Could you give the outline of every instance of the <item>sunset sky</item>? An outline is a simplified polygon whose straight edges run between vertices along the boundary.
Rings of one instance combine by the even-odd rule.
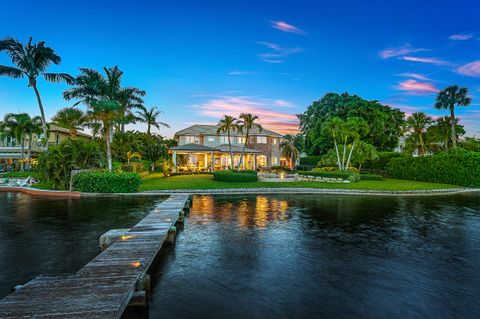
[[[35,41],[43,40],[63,58],[62,64],[51,68],[52,73],[59,71],[77,75],[79,67],[96,68],[118,65],[124,72],[124,85],[139,87],[147,91],[146,106],[157,106],[164,111],[162,120],[170,124],[172,129],[161,129],[161,135],[172,136],[174,132],[192,124],[215,124],[223,114],[256,113],[266,127],[284,133],[296,132],[298,122],[295,114],[303,112],[310,103],[328,92],[346,92],[377,100],[407,112],[422,111],[438,117],[446,112],[432,110],[436,91],[452,84],[469,87],[473,101],[470,107],[457,110],[460,120],[470,135],[480,136],[480,3],[475,1],[202,1],[43,1],[4,1],[0,23],[0,39],[9,36],[26,42],[31,35]],[[34,93],[25,80],[0,77],[0,116],[8,112],[28,112],[36,116],[38,109]],[[51,117],[58,109],[73,104],[63,100],[62,93],[68,86],[41,81],[39,88],[44,100],[47,116]],[[0,65],[11,65],[7,55],[0,52]],[[142,125],[133,125],[133,129],[143,129]]]

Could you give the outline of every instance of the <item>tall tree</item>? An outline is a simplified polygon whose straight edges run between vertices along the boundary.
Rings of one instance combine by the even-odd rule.
[[[231,143],[231,133],[237,132],[238,130],[238,126],[236,122],[237,120],[234,116],[225,115],[224,116],[219,122],[217,126],[217,136],[221,133],[227,133],[229,149],[231,162],[231,170],[234,170],[234,158]]]
[[[39,119],[37,118],[32,119],[29,114],[25,113],[13,114],[15,113],[7,113],[4,118],[3,124],[16,139],[20,143],[21,151],[21,161],[22,159],[21,169],[23,172],[23,161],[25,158],[25,136],[27,135],[35,129],[35,122]]]
[[[122,89],[118,93],[118,100],[121,106],[121,112],[123,116],[117,125],[119,131],[124,132],[125,130],[125,124],[134,123],[137,118],[132,111],[135,109],[142,111],[146,110],[143,104],[144,102],[142,97],[146,95],[146,91],[133,87],[127,87]]]
[[[149,109],[145,109],[145,108],[140,111],[137,111],[137,116],[136,118],[139,122],[148,124],[147,125],[147,134],[151,136],[151,128],[152,126],[160,130],[160,126],[163,126],[169,128],[171,127],[168,124],[164,122],[158,121],[158,118],[163,112],[159,110],[154,106]]]
[[[451,116],[445,116],[437,119],[434,124],[427,129],[426,136],[428,147],[435,151],[438,147],[434,147],[439,145],[441,149],[446,150],[452,146],[452,139],[451,120]],[[458,124],[458,119],[455,119],[455,130],[457,137],[457,143],[459,136],[466,134],[465,130],[463,126]]]
[[[56,114],[51,120],[57,125],[69,129],[71,137],[75,138],[77,135],[79,129],[85,126],[87,119],[83,111],[78,108],[74,107],[67,107],[59,110]]]
[[[407,118],[406,125],[407,129],[411,130],[411,134],[414,139],[418,141],[418,156],[424,156],[426,152],[424,140],[424,135],[428,127],[433,123],[433,119],[425,113],[421,112],[416,112]]]
[[[37,84],[38,77],[41,76],[47,81],[56,83],[63,82],[70,84],[74,83],[74,78],[66,73],[49,73],[45,71],[52,63],[58,65],[61,61],[60,55],[59,57],[52,48],[46,46],[44,40],[37,43],[32,43],[32,38],[30,37],[29,41],[25,46],[16,39],[8,38],[0,41],[0,52],[5,51],[10,58],[15,67],[0,65],[0,75],[8,76],[14,78],[21,78],[26,77],[28,80],[28,86],[33,88],[36,96],[41,115],[44,138],[47,138],[47,125],[43,105]]]
[[[123,72],[116,66],[109,68],[104,68],[105,76],[93,69],[81,68],[80,72],[75,81],[75,86],[69,89],[64,92],[64,99],[69,100],[77,99],[76,105],[83,103],[88,107],[87,116],[95,123],[94,127],[99,129],[99,123],[106,143],[108,168],[111,170],[112,164],[110,145],[113,137],[113,127],[125,118],[124,109],[122,103],[124,89],[122,88],[121,83]]]
[[[434,107],[437,109],[445,109],[450,111],[451,125],[451,138],[453,147],[456,148],[457,146],[457,140],[455,112],[455,106],[467,106],[471,104],[471,99],[468,95],[468,88],[460,88],[456,85],[452,85],[439,92],[436,98]]]
[[[33,139],[34,134],[38,136],[42,133],[42,121],[40,116],[36,116],[32,118],[31,117],[31,122],[29,124],[27,128],[27,133],[29,137],[27,156],[28,159],[31,160],[32,153]]]
[[[382,151],[390,151],[397,147],[400,136],[402,136],[402,127],[404,123],[404,113],[397,109],[381,104],[377,101],[373,100],[366,100],[356,95],[352,95],[347,93],[340,94],[334,93],[327,93],[320,99],[311,104],[304,113],[298,115],[300,122],[300,128],[301,132],[305,137],[305,152],[311,155],[316,155],[323,154],[334,147],[332,138],[322,133],[322,128],[323,124],[332,118],[337,117],[344,121],[351,117],[359,117],[363,119],[367,122],[370,129],[368,134],[363,139],[364,142],[374,145],[377,150]]]
[[[285,135],[282,139],[282,141],[280,145],[281,147],[282,156],[289,158],[290,165],[290,169],[293,169],[295,165],[296,160],[299,158],[300,152],[298,148],[297,147],[297,141],[295,136],[291,135]]]
[[[258,122],[257,124],[258,116],[254,115],[250,113],[241,113],[236,123],[238,131],[244,133],[245,135],[245,142],[244,140],[241,156],[238,167],[237,169],[240,170],[240,168],[243,162],[243,159],[246,147],[248,143],[249,138],[251,130],[257,129],[260,133],[263,129],[263,128]]]

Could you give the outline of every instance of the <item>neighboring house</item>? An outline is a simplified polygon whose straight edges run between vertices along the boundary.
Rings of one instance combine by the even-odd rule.
[[[227,133],[223,133],[217,134],[218,127],[214,125],[194,125],[175,133],[174,138],[178,141],[178,146],[171,148],[170,152],[173,156],[174,165],[176,171],[210,171],[228,169],[231,165],[231,160]],[[277,166],[286,159],[281,158],[281,151],[280,144],[282,135],[278,133],[265,129],[261,131],[254,129],[249,134],[249,138],[242,163],[241,169],[248,169],[265,168],[273,166]],[[234,165],[238,166],[246,136],[241,133],[235,132],[231,134],[231,140],[232,150],[234,154]]]
[[[7,135],[5,135],[0,138],[0,167],[5,167],[13,164],[15,160],[21,159],[21,146],[19,141],[16,141],[14,137]],[[49,133],[47,141],[47,146],[51,146],[60,144],[64,140],[70,137],[70,130],[51,124],[49,126]],[[35,134],[34,133],[32,141],[32,157],[37,157],[39,152],[46,150],[46,147],[40,143],[40,137]],[[25,135],[24,148],[24,155],[26,158],[29,142],[29,137]],[[82,132],[78,132],[76,137],[91,139],[91,135]]]

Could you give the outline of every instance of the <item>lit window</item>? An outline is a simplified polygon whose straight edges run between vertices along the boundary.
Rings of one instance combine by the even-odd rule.
[[[273,166],[278,166],[278,157],[272,157],[271,161]]]
[[[257,136],[257,143],[260,144],[266,144],[267,142],[267,137],[265,136]]]
[[[207,140],[209,143],[214,143],[216,139],[216,137],[214,136],[209,136],[208,135]]]
[[[277,138],[272,138],[272,144],[275,145],[277,144]]]
[[[196,136],[185,136],[185,141],[188,145],[188,143],[193,143],[198,144],[199,142],[199,138]]]
[[[240,144],[245,144],[246,138],[244,137],[237,137],[237,143]]]

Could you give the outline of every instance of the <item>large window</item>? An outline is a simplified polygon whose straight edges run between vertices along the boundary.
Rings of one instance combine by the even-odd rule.
[[[267,160],[266,156],[262,155],[258,155],[260,156],[257,156],[257,160],[256,163],[257,167],[264,167],[268,166],[266,165]]]
[[[267,137],[265,136],[257,136],[257,143],[260,144],[267,144]]]
[[[279,164],[278,157],[272,157],[271,160],[271,165],[274,166],[278,166]]]
[[[185,143],[188,144],[192,143],[197,144],[199,144],[199,137],[197,136],[185,136]]]
[[[237,137],[237,143],[239,144],[243,144],[241,145],[245,144],[246,138],[244,137]]]
[[[207,136],[207,142],[212,143],[216,142],[216,136]]]
[[[275,145],[277,144],[278,139],[276,138],[272,138],[272,144]]]

